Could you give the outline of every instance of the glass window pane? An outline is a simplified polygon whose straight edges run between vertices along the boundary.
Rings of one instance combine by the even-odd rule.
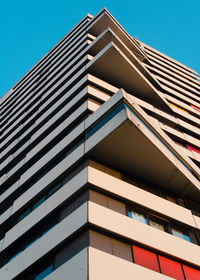
[[[142,248],[138,247],[134,245],[133,246],[133,254],[135,263],[142,266],[158,272],[159,272],[159,268],[158,263],[157,256],[156,254]]]
[[[44,270],[33,279],[37,280],[42,280],[43,279],[53,271],[53,264],[51,265]]]
[[[23,250],[21,250],[18,252],[10,258],[8,262],[9,262],[19,255],[19,254],[23,252]]]
[[[177,237],[181,238],[187,241],[191,242],[191,240],[190,236],[182,232],[182,231],[175,228],[172,228],[172,234]]]
[[[30,243],[26,245],[26,249],[27,248],[37,241],[40,237],[38,237],[36,238],[30,242]]]
[[[131,211],[132,218],[143,223],[148,224],[147,220],[144,215],[135,211]]]
[[[42,234],[43,236],[45,234],[52,229],[57,225],[57,223],[53,225],[49,228],[45,230]]]
[[[128,211],[128,217],[132,218],[132,214],[131,211]]]
[[[150,219],[149,218],[149,222],[150,226],[151,226],[160,230],[165,231],[164,226],[164,225],[160,223]]]
[[[31,211],[30,207],[29,209],[28,209],[21,214],[18,218],[17,221],[19,222],[20,221],[28,215]]]
[[[125,108],[124,105],[124,103],[122,103],[107,115],[99,122],[87,132],[86,136],[87,140],[89,138],[97,131],[102,127],[116,115],[123,109]]]
[[[36,202],[32,207],[32,211],[33,210],[43,203],[46,199],[46,197],[44,196],[37,201]]]
[[[183,270],[182,272],[181,264],[177,262],[162,256],[158,256],[159,258],[160,265],[161,271],[161,273],[176,279],[179,280],[184,280]]]
[[[51,189],[50,189],[48,193],[48,197],[52,195],[58,190],[62,187],[62,184],[60,183],[58,184]]]

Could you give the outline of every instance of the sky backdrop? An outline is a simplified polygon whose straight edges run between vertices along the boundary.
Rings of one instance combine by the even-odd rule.
[[[90,0],[81,1],[65,0],[6,0],[2,0],[0,6],[0,96],[7,92],[33,65],[87,13],[94,15],[105,6],[116,19],[126,30],[130,35],[177,60],[200,73],[200,0],[143,0],[139,1],[129,0],[114,1]]]

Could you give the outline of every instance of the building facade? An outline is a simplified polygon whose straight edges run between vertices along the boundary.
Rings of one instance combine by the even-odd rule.
[[[0,209],[0,280],[68,280],[103,280],[161,279],[200,280],[200,140],[200,76],[193,70],[135,39],[126,32],[107,10],[103,9],[95,16],[87,15],[73,28],[1,98],[1,174]]]

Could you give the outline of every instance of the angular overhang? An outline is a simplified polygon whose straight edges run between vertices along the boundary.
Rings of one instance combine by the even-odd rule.
[[[148,80],[138,68],[124,53],[115,43],[111,41],[88,63],[87,67],[87,71],[106,81],[119,88],[124,88],[128,92],[152,104],[156,104],[158,108],[160,108],[165,111],[170,111],[169,106],[165,100],[156,88]]]
[[[97,36],[102,33],[105,29],[110,28],[114,31],[117,35],[129,48],[132,52],[136,54],[140,61],[144,61],[144,60],[148,61],[148,59],[145,53],[140,47],[135,39],[130,36],[115,19],[108,11],[104,8],[91,20],[88,29],[87,27],[87,31],[91,34],[95,36]]]
[[[123,99],[123,108],[107,122],[104,121],[104,125],[101,127],[98,123],[99,129],[92,128],[95,132],[91,134],[90,129],[86,143],[86,151],[91,157],[99,160],[113,167],[138,177],[144,178],[159,187],[181,197],[185,197],[185,196],[198,201],[200,198],[200,184],[191,171],[185,164],[182,159],[178,157],[170,147],[166,145],[156,133],[149,127],[147,123],[138,116],[138,112],[131,105],[127,103],[127,100]],[[97,113],[98,115],[101,109],[101,107]]]

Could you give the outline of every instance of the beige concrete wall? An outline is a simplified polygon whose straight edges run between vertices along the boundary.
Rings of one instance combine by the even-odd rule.
[[[96,204],[90,201],[88,204],[88,221],[92,224],[102,229],[112,233],[116,235],[145,245],[148,247],[153,248],[159,251],[174,257],[199,266],[200,262],[199,255],[200,257],[200,247],[194,244],[188,242],[179,238],[157,229],[147,225],[115,212],[109,209]]]
[[[153,271],[125,260],[101,251],[95,248],[89,247],[89,279],[92,280],[134,280],[132,279],[139,280],[151,280],[149,279],[158,280],[168,280],[172,279],[172,278]]]
[[[90,166],[88,169],[88,182],[101,189],[129,201],[148,208],[161,214],[178,221],[196,228],[197,227],[192,214],[191,211],[187,209],[155,195],[143,190],[136,186],[125,182],[117,178],[103,172]]]
[[[109,197],[94,191],[89,191],[89,200],[95,203],[110,209],[124,215],[126,215],[126,211],[125,204],[118,201]]]
[[[122,242],[110,237],[94,231],[90,231],[89,234],[90,246],[97,249],[110,254],[126,260],[130,262],[133,262],[132,256],[132,252],[131,245],[125,244],[127,243]]]

